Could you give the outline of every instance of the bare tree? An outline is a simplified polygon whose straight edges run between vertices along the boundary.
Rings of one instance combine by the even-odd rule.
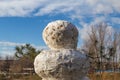
[[[92,26],[91,25],[91,30],[92,31],[88,32],[89,37],[88,39],[84,41],[84,50],[88,53],[87,55],[92,58],[91,64],[93,65],[90,65],[94,68],[96,68],[98,70],[104,70],[106,66],[105,65],[105,64],[110,63],[112,63],[114,68],[115,64],[114,66],[115,59],[117,62],[117,52],[119,45],[120,37],[118,32],[114,31],[108,31],[111,29],[109,29],[110,27],[104,23],[100,23],[100,24]]]

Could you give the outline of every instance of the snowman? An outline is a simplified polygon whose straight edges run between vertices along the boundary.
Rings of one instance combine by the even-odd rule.
[[[43,80],[89,80],[89,79],[86,75],[89,69],[89,60],[86,56],[86,55],[81,53],[81,52],[77,50],[78,35],[78,31],[76,27],[71,23],[67,21],[62,20],[58,20],[56,21],[50,22],[45,28],[43,31],[43,39],[48,47],[51,49],[47,50],[43,50],[40,54],[39,53],[36,57],[34,61],[34,66],[36,74],[38,74],[42,79]]]

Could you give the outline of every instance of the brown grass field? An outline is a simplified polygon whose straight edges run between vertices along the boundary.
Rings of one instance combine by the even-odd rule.
[[[120,80],[120,73],[108,72],[104,72],[102,73],[96,73],[88,74],[88,76],[90,79],[91,80]],[[24,78],[25,79],[20,79],[23,80],[43,80],[36,75],[33,76]]]
[[[102,73],[96,73],[88,74],[88,76],[90,79],[91,80],[120,80],[120,73],[110,72],[104,72]],[[13,77],[9,79],[4,79],[0,78],[0,80],[43,80],[41,78],[36,75],[33,75],[29,76],[19,76],[15,77],[17,78]]]
[[[120,73],[115,72],[117,73],[113,72],[104,72],[100,73],[93,73],[88,75],[91,80],[120,80]]]

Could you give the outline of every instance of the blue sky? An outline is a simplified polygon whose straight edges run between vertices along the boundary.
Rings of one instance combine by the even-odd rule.
[[[73,23],[75,25],[76,25],[80,32],[80,38],[85,38],[86,36],[85,32],[89,31],[89,26],[92,24],[96,24],[102,22],[106,22],[110,28],[113,28],[118,29],[120,26],[120,1],[118,0],[65,0],[40,0],[0,0],[0,55],[2,56],[9,55],[13,55],[14,53],[14,47],[17,45],[22,45],[26,43],[30,43],[31,44],[37,48],[45,48],[46,46],[42,38],[42,32],[44,28],[49,22],[60,19],[61,20],[66,20]],[[81,44],[81,40],[79,40],[79,47]]]

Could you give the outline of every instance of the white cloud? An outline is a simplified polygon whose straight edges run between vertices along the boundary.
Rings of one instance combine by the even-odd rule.
[[[112,17],[111,19],[112,23],[120,24],[120,18],[116,17]]]
[[[45,4],[43,3],[47,0],[3,0],[5,1],[0,1],[0,16],[28,16],[36,9],[43,5]]]
[[[102,14],[107,14],[114,13],[114,11],[119,12],[120,12],[120,1],[116,0],[51,0],[53,1],[47,0],[0,0],[0,16],[33,16],[31,15],[35,16],[35,15],[39,16],[52,13],[62,13],[73,12],[75,13],[70,16],[74,15],[78,16],[81,15]]]
[[[106,17],[104,16],[100,16],[102,17],[95,17],[93,21],[91,21],[90,25],[92,25],[93,23],[93,25],[105,22],[106,21]]]
[[[24,45],[24,43],[16,43],[12,42],[0,41],[0,46],[12,46],[10,47],[20,45]]]
[[[91,31],[91,26],[98,25],[96,24],[104,23],[101,25],[104,25],[105,19],[106,21],[105,17],[101,16],[103,17],[98,17],[94,18],[94,20],[89,23],[81,22],[80,23],[82,27],[83,28],[79,28],[80,38],[83,40],[89,40],[89,35],[87,34],[90,34],[92,30]],[[112,34],[113,31],[114,33],[114,28],[108,24],[107,23],[106,33],[108,34]]]
[[[66,0],[63,1],[59,0],[54,0],[52,1],[47,4],[46,4],[41,8],[39,8],[39,11],[34,15],[40,16],[38,15],[43,15],[53,13],[54,14],[59,13],[63,13],[67,12],[72,11],[80,6],[82,1],[75,0],[77,1],[72,0],[66,1],[68,0],[64,1]],[[72,4],[71,5],[71,3],[72,3]]]
[[[95,5],[97,6],[95,7],[93,12],[96,14],[108,14],[113,13],[113,11],[112,6],[110,6],[106,4],[107,5],[103,4],[97,4],[99,5]]]
[[[83,27],[79,29],[80,37],[80,38],[84,40],[88,40],[89,39],[89,35],[88,35],[91,31],[91,26],[94,25],[101,23],[105,21],[105,17],[101,16],[103,17],[98,17],[94,18],[94,20],[89,23],[81,22],[80,21],[80,25]]]
[[[100,1],[98,0],[86,0],[86,3],[92,6],[93,5],[94,5]]]
[[[112,9],[120,13],[120,1],[116,0],[106,0],[106,4],[107,3],[114,8]]]
[[[0,57],[5,58],[7,56],[11,57],[14,56],[15,51],[13,50],[3,50],[1,51],[0,52]]]

